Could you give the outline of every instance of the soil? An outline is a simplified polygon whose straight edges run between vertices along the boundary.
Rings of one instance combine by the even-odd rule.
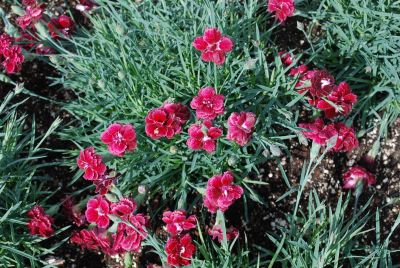
[[[376,208],[385,207],[380,210],[382,223],[382,238],[387,235],[400,210],[399,194],[400,190],[400,119],[391,127],[390,132],[386,140],[382,142],[382,147],[373,165],[366,165],[364,158],[377,138],[378,129],[375,129],[360,139],[360,147],[351,154],[328,154],[312,175],[304,192],[303,200],[306,200],[312,189],[316,189],[321,199],[330,204],[336,204],[339,196],[347,193],[342,187],[342,174],[351,166],[358,164],[363,165],[375,173],[377,180],[376,186],[366,189],[361,196],[360,205],[372,196],[371,212],[375,212]],[[269,248],[273,247],[262,234],[277,232],[278,227],[287,225],[283,214],[291,212],[296,197],[292,195],[280,202],[275,201],[288,190],[278,167],[279,162],[284,167],[291,185],[298,185],[301,170],[305,160],[309,159],[310,147],[292,140],[288,145],[290,156],[283,155],[267,162],[260,166],[261,174],[254,178],[269,184],[255,187],[256,191],[266,202],[263,206],[248,199],[249,208],[247,221],[244,217],[237,217],[237,211],[243,210],[243,202],[237,202],[226,214],[228,222],[246,233],[247,238],[251,245],[259,245]],[[24,82],[27,89],[36,94],[50,99],[50,101],[35,97],[30,97],[20,108],[20,112],[28,115],[28,124],[35,120],[38,135],[43,134],[57,117],[63,119],[64,126],[72,122],[71,116],[62,109],[62,103],[74,98],[72,91],[59,87],[50,87],[51,81],[47,77],[54,77],[58,75],[56,71],[43,61],[36,60],[24,64],[23,69],[19,75],[13,76],[14,80]],[[48,262],[52,264],[56,263],[63,267],[119,267],[121,260],[111,259],[105,259],[102,255],[88,251],[83,251],[67,242],[62,245],[54,254],[48,257]],[[298,21],[306,26],[306,21],[290,18],[275,34],[276,43],[280,48],[301,50],[307,47],[303,33],[297,29]],[[48,186],[58,192],[53,198],[54,204],[60,201],[69,190],[66,186],[73,174],[67,167],[56,165],[44,168],[42,172],[52,179]],[[51,162],[63,162],[63,155],[59,152],[74,147],[71,142],[63,141],[56,135],[51,135],[47,141],[45,146],[52,149],[44,161]],[[62,0],[55,0],[48,3],[56,13],[63,13],[68,6]],[[13,88],[0,82],[0,100]],[[391,248],[400,248],[399,232],[392,237]],[[145,247],[141,265],[154,258]],[[70,224],[60,217],[56,223],[60,227]],[[365,243],[374,238],[367,235],[365,237]],[[17,98],[16,101],[26,98],[26,94]],[[71,7],[76,1],[66,1]],[[302,209],[307,205],[306,201],[302,203]],[[158,200],[152,200],[153,205]],[[48,243],[55,242],[55,238]]]

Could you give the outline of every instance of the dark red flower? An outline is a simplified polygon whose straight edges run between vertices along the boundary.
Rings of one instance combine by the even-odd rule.
[[[54,222],[53,218],[45,213],[44,209],[40,206],[36,205],[29,211],[28,211],[27,215],[30,219],[27,225],[31,235],[38,235],[44,237],[48,237],[54,234],[54,231],[52,227],[52,223]]]
[[[353,106],[357,101],[357,96],[354,94],[352,92],[349,85],[345,82],[341,82],[338,87],[334,87],[333,91],[324,99],[320,99],[317,103],[316,107],[321,110],[323,110],[327,118],[332,118],[336,116],[341,115],[345,116],[349,114]]]
[[[124,125],[115,123],[109,126],[101,135],[101,141],[108,145],[108,149],[111,154],[118,156],[123,156],[125,153],[125,151],[133,151],[137,146],[137,141],[136,132],[133,126],[129,124]]]
[[[240,198],[243,194],[243,190],[240,186],[232,184],[234,179],[233,174],[229,171],[216,175],[209,179],[206,189],[206,193],[204,197],[204,204],[208,209],[211,213],[215,213],[218,209],[223,212],[227,210],[229,206],[233,204],[235,200]]]
[[[335,123],[335,128],[338,134],[338,136],[337,141],[335,145],[332,149],[333,151],[348,152],[349,152],[358,147],[359,143],[355,133],[354,129],[350,127],[347,127],[344,123],[338,122],[339,123]]]
[[[334,83],[335,81],[333,76],[326,71],[322,70],[317,70],[312,76],[310,80],[311,82],[311,86],[309,91],[312,97],[316,98],[320,98],[328,96],[332,91],[334,87]]]
[[[280,22],[284,22],[287,18],[293,15],[295,11],[295,7],[294,0],[269,0],[268,3],[268,12],[272,13],[275,12],[276,17]]]
[[[44,11],[42,7],[37,5],[30,5],[26,7],[24,15],[17,18],[17,22],[20,27],[25,30],[27,28],[30,26],[34,25],[36,23],[42,18],[43,12]]]
[[[22,4],[25,6],[36,6],[37,4],[36,0],[22,0]]]
[[[123,219],[126,219],[136,210],[137,206],[136,201],[130,198],[123,198],[117,203],[112,203],[111,206],[111,213]]]
[[[213,240],[218,239],[219,242],[221,243],[223,240],[223,231],[221,225],[215,225],[210,229],[209,228],[208,233],[212,238]],[[232,226],[226,229],[226,233],[227,241],[233,240],[234,239],[239,236],[239,232],[238,231],[235,227]]]
[[[225,58],[225,54],[233,49],[233,44],[232,40],[228,37],[222,35],[220,31],[216,28],[206,28],[203,36],[196,37],[192,44],[197,50],[201,51],[201,57],[203,61],[208,62],[213,62],[218,65],[224,64]]]
[[[166,223],[166,226],[167,232],[171,234],[171,235],[175,235],[179,234],[183,231],[185,231],[196,228],[196,224],[197,220],[195,216],[193,215],[192,215],[188,217],[186,216],[186,212],[183,210],[176,210],[172,212],[170,211],[164,211],[162,220]]]
[[[201,89],[200,88],[198,95],[193,98],[190,104],[192,109],[196,110],[196,115],[198,119],[213,120],[219,115],[224,114],[224,96],[220,94],[216,94],[215,89],[211,87],[206,87]]]
[[[110,207],[109,203],[106,199],[101,196],[97,196],[97,197],[90,199],[87,204],[87,208],[85,214],[87,221],[91,223],[95,223],[100,228],[107,228],[109,224],[109,219],[108,215],[110,212]]]
[[[105,174],[106,170],[106,165],[102,162],[102,158],[100,155],[96,154],[93,147],[90,147],[80,152],[80,155],[77,160],[77,164],[79,168],[85,172],[83,177],[87,180],[97,180],[101,175]]]
[[[25,58],[23,56],[21,47],[16,45],[14,45],[4,50],[3,53],[4,58],[3,65],[7,73],[11,74],[17,72],[21,70],[22,63],[23,63]]]
[[[107,236],[106,231],[101,231],[97,228],[95,228],[91,230],[85,230],[85,229],[78,231],[74,231],[72,234],[70,239],[72,243],[78,244],[82,249],[89,249],[94,250],[99,249],[103,251],[104,252],[108,252],[110,249],[110,242],[108,237]]]
[[[73,223],[78,227],[82,225],[86,222],[86,219],[84,214],[82,214],[77,205],[74,204],[74,200],[71,196],[67,196],[63,201],[62,206],[62,211],[65,216]]]
[[[305,137],[312,140],[316,143],[321,145],[325,145],[328,140],[334,136],[337,135],[337,131],[333,124],[325,125],[323,120],[321,118],[317,118],[313,123],[305,123],[299,124],[299,127],[306,129],[308,131],[304,131],[303,134]]]
[[[246,145],[249,141],[252,135],[256,121],[255,113],[249,112],[245,112],[243,111],[239,113],[233,112],[228,119],[228,128],[227,139],[235,142],[241,146]]]
[[[185,235],[181,237],[175,236],[169,238],[166,244],[167,261],[169,265],[177,267],[185,266],[190,265],[192,257],[196,250],[196,246],[193,244],[191,236],[189,234],[185,234]]]
[[[47,24],[50,34],[53,39],[59,39],[60,37],[60,32],[63,36],[67,37],[69,36],[74,27],[74,23],[70,17],[65,15],[60,15],[60,16],[56,18],[52,18],[48,24]]]
[[[55,53],[55,50],[53,48],[46,46],[42,44],[38,44],[35,48],[35,52],[38,54],[44,55],[53,54]]]
[[[303,75],[308,71],[308,66],[304,64],[301,65],[290,69],[290,73],[289,74],[290,76]]]
[[[279,55],[281,60],[284,65],[288,66],[292,64],[293,64],[293,60],[292,56],[289,52],[285,51],[281,51],[277,54]]]
[[[182,125],[188,120],[190,115],[189,111],[187,107],[179,103],[175,104],[171,103],[165,103],[162,107],[151,110],[146,117],[145,121],[146,123],[145,130],[147,135],[152,138],[157,139],[164,137],[171,139],[174,135],[179,134],[182,130]]]
[[[119,243],[114,243],[115,247],[114,250],[134,251],[136,252],[140,250],[142,240],[147,237],[147,233],[144,228],[148,225],[148,221],[149,221],[148,217],[142,214],[130,215],[128,221],[131,225],[132,224],[135,228],[129,226],[124,223],[118,223],[117,234],[113,235],[113,239]]]
[[[366,169],[360,166],[355,166],[350,168],[347,172],[343,174],[343,179],[344,183],[343,188],[346,189],[355,189],[358,181],[361,181],[364,185],[365,186],[373,185],[376,183],[376,179],[374,175],[366,170]]]
[[[190,137],[187,141],[188,147],[193,150],[200,150],[202,149],[210,153],[216,150],[216,141],[222,134],[222,129],[219,128],[212,125],[211,121],[206,121],[202,124],[192,124],[189,128],[188,133]]]
[[[115,180],[117,180],[120,176],[120,174],[118,174],[115,172],[112,171],[107,174],[100,175],[96,180],[93,180],[93,183],[96,187],[95,192],[101,195],[106,195],[113,184]]]

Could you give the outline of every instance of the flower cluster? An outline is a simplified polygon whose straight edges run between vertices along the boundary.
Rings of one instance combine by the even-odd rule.
[[[355,166],[350,168],[347,172],[343,174],[343,178],[344,184],[343,188],[346,189],[355,189],[358,182],[362,183],[364,187],[366,186],[373,185],[376,183],[376,179],[374,175],[366,170],[366,169],[360,166]]]
[[[268,12],[272,13],[275,12],[276,17],[281,23],[285,21],[288,17],[293,16],[293,15],[295,11],[295,7],[294,0],[269,0],[268,3]]]
[[[196,250],[196,246],[193,244],[192,239],[188,231],[192,229],[196,228],[196,224],[197,220],[194,215],[187,217],[185,210],[177,210],[173,211],[168,211],[164,212],[162,220],[166,223],[166,229],[170,236],[166,244],[165,250],[167,254],[167,258],[168,264],[174,267],[188,266],[191,262],[191,259]]]
[[[7,34],[3,33],[0,37],[0,60],[7,73],[11,74],[17,72],[21,71],[21,66],[25,59],[22,53],[22,51],[21,47],[17,45],[13,45],[13,43],[17,40],[15,40]]]
[[[54,234],[54,231],[52,227],[52,223],[54,222],[53,218],[45,213],[44,209],[41,206],[37,205],[31,209],[27,214],[27,215],[30,219],[30,220],[27,225],[31,235],[38,235],[44,237],[48,237]]]
[[[232,50],[234,45],[232,40],[228,37],[222,35],[219,29],[215,28],[206,28],[204,32],[203,36],[196,37],[192,44],[197,50],[201,51],[201,57],[203,61],[208,62],[213,62],[218,65],[222,65],[225,61],[226,56],[225,55]]]

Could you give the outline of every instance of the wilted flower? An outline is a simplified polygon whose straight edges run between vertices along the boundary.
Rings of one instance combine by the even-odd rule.
[[[235,200],[240,198],[243,194],[243,190],[240,186],[232,184],[234,179],[233,174],[229,171],[216,175],[209,179],[206,189],[206,193],[204,197],[204,204],[208,209],[211,213],[215,213],[218,209],[223,212],[227,210],[229,206],[233,204]]]
[[[216,94],[215,89],[211,87],[206,87],[201,89],[200,88],[198,95],[193,98],[190,104],[191,108],[196,110],[196,115],[198,119],[213,120],[219,115],[224,114],[224,96],[220,94]]]
[[[275,12],[276,17],[280,22],[284,22],[287,18],[293,15],[295,11],[295,7],[294,0],[269,0],[268,3],[268,12],[272,13]]]
[[[306,129],[307,131],[302,132],[305,137],[312,140],[316,143],[321,145],[325,145],[328,140],[334,136],[337,135],[337,131],[333,124],[325,125],[323,120],[321,118],[317,118],[313,123],[303,123],[299,124],[299,127]]]
[[[333,151],[348,152],[349,152],[358,147],[359,143],[354,130],[352,127],[347,127],[344,123],[338,122],[339,123],[335,123],[335,127],[338,134],[338,137],[335,145],[332,149]]]
[[[82,214],[77,205],[74,204],[74,200],[71,196],[67,196],[63,201],[62,206],[62,210],[65,216],[78,227],[84,224],[86,220],[85,215]]]
[[[143,228],[148,225],[148,217],[142,214],[138,214],[136,215],[130,215],[128,221],[128,222],[136,228],[134,228],[123,223],[118,223],[117,234],[113,235],[114,243],[114,251],[118,251],[118,247],[119,248],[126,251],[133,251],[137,252],[141,247],[141,243],[143,239],[147,237],[147,233]],[[118,241],[118,243],[115,242]]]
[[[125,153],[125,151],[133,151],[137,146],[137,141],[136,132],[133,126],[129,124],[122,124],[114,123],[109,126],[101,135],[101,141],[108,145],[108,149],[111,154],[118,156],[123,156]]]
[[[36,205],[29,211],[28,211],[27,215],[30,219],[27,225],[31,235],[38,235],[44,237],[48,237],[52,235],[53,235],[54,231],[52,227],[53,219],[51,216],[47,215],[42,207],[38,205]]]
[[[83,12],[87,12],[94,8],[97,5],[95,1],[91,0],[80,0],[79,3],[80,4],[77,4],[75,8],[80,11]]]
[[[110,207],[109,203],[106,199],[101,196],[97,196],[97,197],[90,199],[87,204],[87,208],[85,214],[87,221],[91,223],[96,223],[99,228],[107,228],[109,224],[109,219],[108,215],[110,211]]]
[[[233,112],[228,119],[228,128],[227,139],[235,142],[241,146],[246,145],[250,139],[256,122],[256,118],[254,113],[250,112],[245,112],[243,111],[239,113]]]
[[[122,198],[116,203],[111,203],[111,213],[115,215],[121,217],[119,218],[125,219],[136,210],[137,206],[136,202],[133,199],[129,198]]]
[[[83,229],[83,230],[73,232],[70,239],[72,243],[74,243],[78,245],[83,249],[89,249],[94,250],[99,249],[105,252],[109,251],[110,247],[110,242],[107,236],[105,231],[101,231],[97,228],[93,228],[95,229],[87,230]]]
[[[85,172],[83,177],[87,180],[96,180],[102,175],[106,172],[106,165],[102,162],[102,158],[100,155],[96,154],[93,147],[90,147],[80,152],[80,155],[77,160],[78,167],[83,170]]]
[[[360,166],[355,166],[350,168],[347,172],[343,174],[343,179],[344,183],[343,188],[346,189],[355,189],[357,184],[357,182],[361,181],[364,185],[365,186],[373,185],[376,183],[376,179],[374,175],[366,170],[366,169]]]
[[[196,250],[196,246],[193,244],[191,236],[189,234],[185,234],[185,235],[181,237],[177,236],[170,237],[167,242],[165,250],[167,254],[167,260],[169,265],[178,267],[190,265],[192,257]]]
[[[233,47],[233,42],[229,37],[223,36],[220,31],[216,28],[206,28],[203,36],[200,36],[195,39],[192,44],[196,49],[202,52],[201,55],[202,60],[206,62],[213,62],[218,65],[224,64],[225,58],[225,54],[231,51]]]
[[[188,147],[193,150],[200,150],[202,149],[210,153],[216,150],[216,140],[222,135],[222,131],[220,128],[213,126],[211,121],[206,121],[201,124],[192,124],[189,128],[188,132],[189,136],[187,143]]]
[[[304,64],[301,65],[297,67],[291,68],[290,71],[289,75],[292,76],[301,75],[305,74],[308,70],[308,66]]]
[[[34,25],[36,23],[42,18],[43,12],[44,11],[42,7],[37,5],[30,5],[26,7],[24,15],[17,18],[17,22],[20,27],[25,30],[27,28],[30,26]]]
[[[209,228],[208,233],[212,238],[213,240],[218,239],[219,242],[221,243],[223,240],[223,231],[221,225],[215,225],[210,229]],[[232,226],[226,229],[226,235],[227,241],[233,240],[234,239],[239,236],[239,232],[238,231],[235,227]]]
[[[327,96],[325,101],[325,99],[320,99],[317,103],[316,107],[319,109],[324,111],[327,118],[332,118],[336,116],[341,115],[346,116],[351,110],[353,106],[357,101],[357,96],[354,94],[352,92],[349,85],[345,82],[341,82],[337,87],[335,86],[332,92]]]
[[[191,229],[196,228],[196,221],[197,223],[196,216],[192,215],[188,217],[186,216],[186,212],[183,210],[177,210],[173,211],[164,211],[162,220],[166,223],[166,228],[168,233],[175,235],[179,234],[183,231],[186,231]]]

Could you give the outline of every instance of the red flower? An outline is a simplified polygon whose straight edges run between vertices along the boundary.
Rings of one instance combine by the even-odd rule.
[[[31,209],[27,214],[27,215],[30,219],[30,220],[27,225],[31,235],[38,235],[44,237],[48,237],[52,235],[53,235],[54,231],[52,227],[53,219],[51,216],[47,215],[42,207],[38,205],[37,205]]]
[[[97,197],[90,199],[87,204],[87,208],[85,214],[87,221],[91,223],[96,223],[99,228],[107,228],[109,224],[109,219],[108,215],[110,211],[110,209],[109,204],[107,200],[101,196],[97,196]]]
[[[332,91],[334,87],[334,83],[335,81],[333,76],[326,71],[322,70],[319,70],[314,72],[310,80],[311,80],[311,84],[310,91],[309,91],[312,97],[317,98],[325,97],[329,95]]]
[[[22,4],[25,6],[33,6],[37,5],[37,4],[36,0],[22,0]]]
[[[196,228],[196,224],[197,220],[195,216],[193,215],[186,217],[186,212],[183,210],[176,210],[172,212],[170,211],[166,211],[163,213],[163,217],[162,219],[166,224],[167,231],[172,235],[176,235],[181,233],[182,231],[186,231],[191,229]]]
[[[220,243],[223,241],[223,231],[221,225],[214,225],[211,230],[210,228],[208,231],[208,234],[213,237],[211,238],[214,240],[217,238]],[[234,239],[239,236],[239,232],[238,231],[235,227],[232,226],[226,229],[226,233],[227,241],[233,240]]]
[[[334,87],[333,91],[326,97],[327,100],[323,99],[319,100],[316,107],[324,111],[327,118],[332,118],[339,115],[343,115],[345,116],[349,113],[353,106],[357,101],[357,96],[354,94],[352,92],[349,85],[345,82],[341,82],[338,87]],[[331,105],[332,102],[335,106]]]
[[[202,149],[210,153],[216,150],[216,141],[222,134],[222,130],[219,128],[212,125],[211,121],[206,121],[202,124],[192,124],[189,128],[188,133],[190,137],[187,141],[188,147],[193,150],[200,150]]]
[[[228,37],[222,35],[220,31],[216,28],[206,28],[203,36],[196,37],[192,44],[196,49],[202,52],[201,55],[202,60],[206,62],[213,62],[218,65],[224,64],[225,58],[225,54],[233,49],[233,44],[232,40]]]
[[[10,74],[21,71],[21,66],[24,61],[24,56],[23,56],[21,47],[14,45],[9,48],[4,50],[3,53],[4,58],[3,65],[6,71]]]
[[[109,125],[106,131],[101,134],[101,141],[108,145],[108,149],[111,154],[118,156],[124,156],[125,151],[133,151],[137,146],[137,141],[136,134],[135,130],[133,126],[129,124],[123,125],[116,123]]]
[[[169,238],[166,245],[167,261],[169,265],[177,267],[185,266],[190,265],[192,257],[196,250],[196,246],[193,244],[191,236],[187,234],[181,237],[175,236]]]
[[[102,162],[102,158],[100,155],[96,154],[93,147],[90,147],[80,152],[80,155],[77,160],[77,164],[80,169],[84,170],[84,172],[85,172],[83,177],[87,180],[96,180],[102,175],[106,172],[106,165]]]
[[[286,19],[294,14],[295,8],[294,0],[269,0],[268,3],[268,12],[272,13],[275,12],[276,16],[276,17],[280,22],[284,22]]]
[[[176,104],[172,103],[165,103],[162,107],[151,110],[146,117],[145,121],[146,123],[145,130],[147,135],[154,139],[158,139],[162,137],[166,137],[170,139],[175,135],[180,133],[182,130],[182,125],[188,121],[190,115],[189,110],[186,106],[179,103]]]
[[[288,66],[292,64],[293,64],[293,60],[292,56],[289,52],[285,51],[281,51],[277,54],[279,55],[281,60],[284,65]]]
[[[118,250],[118,248],[127,251],[138,251],[141,247],[141,243],[143,239],[147,237],[147,233],[143,228],[148,225],[148,221],[149,221],[148,217],[141,214],[136,215],[130,215],[129,220],[128,220],[138,231],[131,227],[123,223],[119,223],[117,230],[117,234],[113,235],[114,240],[118,240],[118,243],[113,242],[116,245],[115,249]]]
[[[0,58],[5,51],[9,49],[12,44],[14,40],[12,37],[5,33],[4,33],[0,35]]]
[[[294,68],[291,68],[289,75],[292,76],[300,75],[304,75],[308,70],[308,66],[304,64],[303,64],[299,66]]]
[[[346,189],[355,189],[356,187],[357,182],[360,181],[364,184],[364,186],[368,185],[373,185],[376,183],[376,179],[374,175],[366,170],[365,168],[358,166],[354,166],[356,167],[351,167],[347,172],[343,174],[343,178],[344,184],[343,188]]]
[[[137,206],[136,202],[133,199],[129,198],[123,198],[117,203],[112,203],[111,206],[111,213],[118,216],[123,219],[125,219],[136,210]]]
[[[313,140],[316,143],[321,145],[325,145],[328,140],[334,136],[337,135],[337,131],[334,126],[333,124],[325,125],[322,119],[318,118],[312,123],[305,123],[299,124],[299,127],[306,129],[308,131],[304,131],[303,134],[306,138]]]
[[[348,127],[344,124],[340,122],[336,123],[335,122],[335,127],[338,134],[338,136],[337,141],[335,145],[332,149],[334,151],[349,152],[358,147],[359,144],[355,133],[353,128],[349,127]]]
[[[44,11],[42,7],[37,5],[33,6],[30,5],[26,7],[24,15],[17,18],[17,22],[20,27],[25,30],[25,29],[39,21],[42,17],[43,11]]]
[[[69,36],[71,32],[74,27],[74,23],[70,17],[65,15],[60,15],[60,16],[56,18],[52,18],[48,24],[47,25],[52,38],[55,39],[59,39],[60,37],[59,33],[67,37]]]
[[[65,216],[78,227],[84,224],[86,220],[85,216],[82,214],[78,207],[74,204],[74,200],[71,196],[67,196],[64,200],[62,204],[62,211]]]
[[[235,200],[240,198],[243,194],[243,190],[240,186],[232,184],[234,179],[233,174],[229,171],[216,175],[209,179],[206,189],[206,193],[204,199],[204,204],[208,209],[211,213],[215,213],[218,209],[223,212],[227,210],[229,206],[233,204]]]
[[[79,232],[75,231],[73,233],[70,238],[71,242],[79,245],[82,249],[86,248],[87,249],[95,250],[96,249],[100,249],[104,252],[105,252],[109,251],[110,247],[110,242],[107,236],[106,237],[106,232],[100,232],[99,228],[95,228],[91,230],[80,230]]]
[[[235,142],[241,146],[243,146],[248,143],[251,137],[256,122],[256,118],[254,114],[255,113],[241,111],[243,112],[237,113],[232,113],[228,119],[228,128],[227,139]]]
[[[192,100],[190,104],[191,108],[196,110],[196,115],[198,119],[213,120],[219,115],[224,114],[224,96],[220,94],[216,94],[215,89],[211,87],[206,87],[199,90],[198,96],[195,96]]]

